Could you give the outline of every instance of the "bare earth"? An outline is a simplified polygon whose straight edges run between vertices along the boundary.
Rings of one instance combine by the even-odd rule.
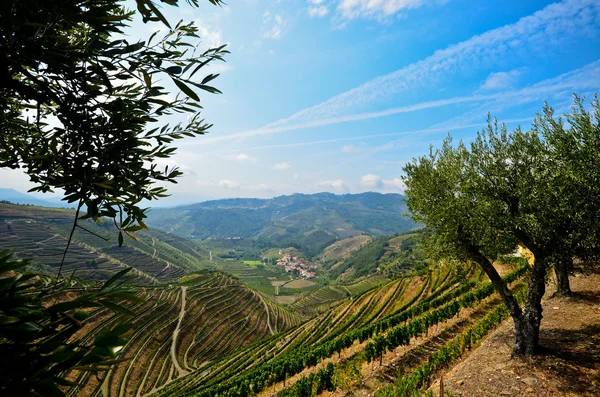
[[[548,287],[547,298],[543,304],[544,309],[540,337],[541,353],[533,358],[510,358],[514,332],[512,321],[508,320],[495,331],[475,350],[465,359],[443,375],[445,396],[538,396],[543,397],[574,396],[595,397],[600,396],[600,272],[586,274],[578,273],[571,277],[571,287],[574,293],[572,297],[549,297],[556,289],[552,286]],[[432,387],[435,396],[439,396],[439,379]]]
[[[285,287],[288,288],[292,288],[296,289],[309,287],[315,285],[315,283],[311,281],[302,279],[297,279],[286,284]]]

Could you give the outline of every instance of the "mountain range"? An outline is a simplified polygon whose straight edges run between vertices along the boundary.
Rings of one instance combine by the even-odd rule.
[[[224,238],[251,238],[271,246],[293,246],[302,250],[310,256],[317,254],[333,242],[362,234],[380,236],[406,232],[416,227],[415,223],[406,216],[407,208],[403,196],[399,194],[368,193],[337,195],[330,193],[304,194],[296,194],[268,199],[225,199],[209,201],[191,205],[165,209],[154,209],[149,213],[148,224],[186,237],[202,239],[219,237]]]

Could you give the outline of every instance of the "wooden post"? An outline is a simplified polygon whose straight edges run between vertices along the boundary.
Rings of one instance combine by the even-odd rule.
[[[440,397],[443,397],[444,395],[444,390],[443,377],[443,373],[440,378]]]

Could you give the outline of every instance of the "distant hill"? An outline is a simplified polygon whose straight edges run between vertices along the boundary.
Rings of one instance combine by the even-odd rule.
[[[167,209],[153,209],[149,215],[148,224],[185,236],[203,239],[211,237],[232,237],[253,238],[274,246],[295,246],[311,256],[316,255],[333,242],[365,233],[371,235],[380,236],[406,232],[414,228],[416,224],[403,215],[408,211],[403,196],[398,194],[369,193],[338,195],[329,193],[307,194],[297,194],[266,199],[226,199],[209,201],[191,205]]]
[[[55,200],[51,198],[47,200],[41,199],[29,194],[19,192],[13,189],[7,188],[0,188],[0,201],[8,201],[14,204],[32,205],[39,206],[50,207],[69,208],[74,206],[74,205],[59,200]]]
[[[80,279],[106,279],[126,266],[133,266],[138,277],[135,283],[150,284],[162,282],[172,282],[187,273],[204,269],[211,266],[210,253],[190,240],[158,230],[144,230],[136,233],[137,242],[128,238],[122,247],[118,247],[115,227],[108,223],[100,225],[90,221],[80,221],[81,228],[76,229],[73,242],[66,257],[62,273],[67,276],[73,274]],[[56,274],[74,219],[74,210],[0,203],[0,246],[4,249],[13,249],[18,257],[30,260],[35,270],[49,275]]]

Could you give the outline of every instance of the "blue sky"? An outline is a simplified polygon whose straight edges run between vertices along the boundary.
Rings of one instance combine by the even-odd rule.
[[[402,192],[402,164],[429,151],[429,145],[438,145],[446,134],[469,141],[485,123],[488,112],[510,126],[527,126],[546,99],[559,113],[569,110],[573,92],[589,96],[600,89],[600,2],[589,0],[566,0],[562,2],[497,0],[488,1],[438,0],[229,0],[227,6],[215,7],[205,1],[198,10],[184,4],[178,9],[166,10],[170,18],[193,20],[199,25],[204,45],[228,44],[230,52],[226,63],[213,68],[222,74],[214,83],[224,94],[202,97],[205,118],[215,125],[209,135],[183,141],[169,165],[179,165],[185,174],[178,185],[169,186],[173,196],[161,204],[185,203],[223,197],[271,197],[282,194],[319,192],[352,193],[365,191]],[[0,175],[8,186],[23,191],[29,187],[25,178],[12,171],[1,170]],[[131,35],[145,35],[155,27],[137,24]]]

